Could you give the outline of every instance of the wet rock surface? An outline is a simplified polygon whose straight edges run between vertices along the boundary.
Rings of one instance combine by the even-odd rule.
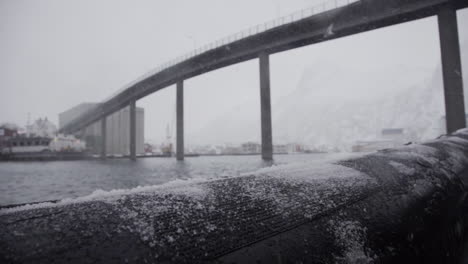
[[[235,263],[366,263],[411,260],[417,262],[425,261],[439,263],[455,260],[460,257],[466,236],[468,206],[466,184],[468,180],[468,131],[464,131],[421,145],[412,145],[324,165],[265,169],[251,175],[204,182],[164,189],[159,188],[73,201],[68,201],[0,210],[0,260],[5,263],[201,263],[207,262]]]

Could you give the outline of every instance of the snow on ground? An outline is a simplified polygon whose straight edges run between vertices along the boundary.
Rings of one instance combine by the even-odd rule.
[[[468,144],[468,140],[458,137],[452,137],[454,136],[445,138],[446,140],[443,141],[442,140],[443,144],[449,145],[451,148],[450,157],[448,158],[448,162],[450,162],[451,166],[451,170],[457,173],[462,171],[465,167],[468,162],[468,158],[462,147],[464,144],[465,148]],[[468,130],[463,130],[464,132],[468,132]]]
[[[463,128],[461,129],[460,129],[454,132],[453,135],[467,135],[468,137],[468,128]]]
[[[439,161],[436,157],[437,149],[433,147],[422,145],[411,145],[407,146],[404,146],[392,149],[391,156],[397,158],[404,160],[418,159],[423,160],[432,165],[435,165]],[[384,156],[388,156],[387,152],[377,152],[377,155]]]
[[[245,173],[234,177],[242,177],[253,176],[262,178],[283,180],[295,184],[306,181],[312,181],[342,178],[370,179],[363,173],[351,168],[336,164],[340,160],[350,159],[364,156],[364,154],[347,153],[331,156],[326,159],[294,162],[288,164],[276,165],[251,172]],[[11,208],[0,209],[0,215],[25,210],[66,205],[94,201],[102,201],[111,203],[116,201],[122,197],[137,194],[141,195],[158,193],[163,194],[183,195],[195,199],[201,199],[207,195],[207,189],[206,185],[200,184],[218,180],[206,177],[184,180],[176,180],[159,185],[146,186],[129,189],[120,189],[108,191],[98,190],[89,195],[77,198],[64,199],[56,203],[47,202],[27,205]],[[415,159],[423,160],[429,164],[434,165],[440,162],[436,157],[437,149],[433,147],[422,145],[411,145],[398,148],[392,150],[391,156],[402,159]],[[462,138],[451,136],[444,136],[440,142],[447,144],[452,145],[450,156],[448,161],[453,165],[455,170],[458,170],[462,165],[467,163],[467,157],[459,146],[468,144],[468,140]],[[403,174],[410,175],[414,173],[412,169],[398,162],[392,161],[390,164]],[[456,135],[468,135],[468,129],[457,130]],[[376,155],[387,155],[386,151],[376,152]],[[264,195],[260,190],[259,186],[255,186],[259,195]],[[255,189],[250,188],[253,194]]]
[[[335,177],[347,177],[364,176],[364,174],[353,169],[335,164],[339,161],[354,158],[361,157],[369,153],[341,153],[338,155],[333,156],[323,160],[315,160],[299,162],[295,162],[287,164],[275,165],[252,172],[240,174],[242,176],[255,175],[253,176],[267,175],[270,177],[280,178],[293,181],[294,180],[303,180],[303,181],[320,179]]]
[[[19,211],[60,206],[95,201],[114,202],[123,196],[134,195],[132,194],[149,195],[155,193],[181,195],[189,196],[195,198],[200,198],[204,196],[205,192],[202,186],[197,183],[204,182],[204,179],[196,178],[198,179],[182,180],[176,180],[159,185],[145,186],[141,186],[130,189],[121,189],[106,191],[98,189],[89,195],[76,198],[67,198],[55,203],[51,202],[38,203],[9,208],[0,209],[0,215],[6,214]]]
[[[412,175],[417,171],[413,168],[411,168],[399,162],[394,161],[390,161],[389,164],[395,168],[399,172],[405,175]]]
[[[90,195],[74,199],[65,199],[57,203],[42,203],[0,210],[0,215],[31,209],[53,207],[93,201],[102,201],[109,204],[117,210],[111,210],[123,220],[119,222],[118,232],[130,232],[138,236],[142,242],[153,248],[163,248],[191,238],[191,243],[204,244],[207,237],[223,234],[241,234],[244,221],[260,229],[262,225],[255,226],[255,223],[262,223],[267,233],[269,227],[284,221],[292,226],[315,218],[322,214],[354,203],[372,195],[379,189],[377,180],[357,170],[337,164],[338,161],[361,157],[365,155],[361,153],[331,156],[326,159],[296,162],[268,167],[224,179],[210,179],[208,176],[189,180],[177,180],[160,185],[140,187],[127,190],[115,190],[109,191],[97,190]],[[445,137],[438,143],[451,145],[447,160],[436,159],[439,150],[433,147],[421,145],[413,145],[387,151],[377,152],[372,155],[391,157],[389,164],[401,173],[410,176],[416,171],[404,162],[408,159],[428,162],[431,166],[446,161],[451,165],[468,163],[460,147],[468,141],[454,137]],[[372,263],[364,242],[367,230],[358,222],[352,221],[329,222],[329,227],[345,251],[345,255],[336,261],[344,261],[348,263]],[[412,192],[425,197],[432,184],[425,179],[415,179]]]
[[[55,203],[49,202],[31,204],[10,208],[0,209],[0,215],[25,210],[61,206],[92,201],[115,202],[123,196],[127,196],[137,194],[143,195],[156,193],[165,194],[184,195],[195,199],[202,198],[207,194],[204,186],[199,184],[218,180],[205,177],[201,177],[187,180],[176,180],[159,185],[145,186],[141,186],[130,189],[118,189],[106,191],[99,189],[86,196],[75,198],[67,198]],[[283,178],[292,181],[300,181],[334,177],[350,177],[363,176],[360,172],[340,165],[332,164],[337,161],[362,155],[358,154],[345,153],[343,154],[335,155],[326,159],[297,162],[293,162],[288,164],[274,165],[271,167],[260,169],[256,171],[245,173],[235,177],[239,177],[267,175],[274,178]]]
[[[371,249],[365,246],[366,237],[367,229],[361,225],[358,221],[345,221],[341,220],[337,221],[331,219],[328,223],[329,227],[332,231],[335,236],[336,241],[344,248],[344,252],[343,256],[336,256],[336,263],[342,263],[359,264],[374,263],[374,259],[369,255],[373,255]]]

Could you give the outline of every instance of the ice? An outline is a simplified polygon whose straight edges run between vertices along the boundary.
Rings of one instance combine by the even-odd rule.
[[[289,180],[303,181],[335,177],[356,177],[365,176],[363,173],[348,167],[336,164],[337,161],[348,159],[364,156],[362,153],[342,153],[342,154],[331,157],[325,160],[315,160],[311,161],[295,162],[288,164],[276,165],[271,167],[263,168],[253,172],[240,174],[243,176],[253,175],[255,176],[268,175],[268,177],[279,178]]]
[[[405,146],[393,149],[392,148],[391,156],[399,159],[406,160],[412,160],[416,159],[423,160],[432,165],[436,165],[439,161],[436,155],[438,150],[433,147],[422,145],[411,145],[409,146]],[[376,155],[388,157],[388,152],[378,152]]]
[[[156,192],[163,194],[173,194],[190,196],[196,198],[202,198],[206,193],[202,186],[197,183],[207,181],[201,178],[195,178],[197,179],[181,180],[176,180],[159,185],[144,186],[140,186],[130,189],[118,189],[107,191],[99,189],[86,196],[75,198],[66,198],[55,203],[49,202],[31,204],[10,208],[0,209],[0,215],[26,210],[61,206],[92,201],[100,201],[112,203],[124,196],[135,194],[139,194],[143,195],[148,194],[152,194]]]
[[[358,221],[338,221],[330,220],[328,224],[333,233],[338,244],[344,248],[344,254],[340,257],[336,256],[336,263],[358,264],[372,263],[374,262],[371,256],[372,251],[368,248],[365,247],[365,241],[367,229],[361,225]]]
[[[411,168],[401,163],[393,161],[391,161],[388,163],[396,169],[401,173],[407,175],[412,175],[414,174],[416,170],[413,168]]]
[[[468,135],[468,128],[464,128],[460,129],[456,131],[453,133],[451,134],[456,135]]]

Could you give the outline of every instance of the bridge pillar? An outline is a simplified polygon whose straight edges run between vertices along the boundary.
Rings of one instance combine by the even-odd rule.
[[[105,115],[101,120],[101,158],[104,159],[107,157],[106,150],[107,132],[106,133],[107,128],[106,121],[107,117]]]
[[[458,129],[466,127],[464,99],[463,92],[463,85],[461,65],[457,20],[456,9],[453,7],[448,5],[443,7],[442,7],[438,14],[438,21],[441,52],[445,102],[446,118],[446,123],[447,133],[455,132]]]
[[[272,131],[271,113],[270,90],[270,83],[269,60],[269,54],[265,53],[261,53],[259,56],[260,76],[260,93],[261,115],[261,126],[262,148],[262,159],[267,160],[272,160],[273,156]]]
[[[184,158],[184,108],[183,81],[178,81],[176,87],[177,85],[176,94],[176,113],[177,117],[176,130],[176,156],[177,160],[183,160]]]
[[[136,101],[134,100],[133,99],[130,103],[130,114],[129,112],[130,120],[130,159],[132,160],[136,160]]]

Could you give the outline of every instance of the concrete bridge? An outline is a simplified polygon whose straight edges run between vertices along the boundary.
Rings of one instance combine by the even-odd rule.
[[[177,86],[176,99],[177,121],[177,159],[182,160],[184,156],[184,131],[183,100],[184,80],[227,66],[253,59],[259,58],[261,119],[262,159],[272,159],[272,136],[270,90],[269,55],[288,50],[397,24],[432,16],[438,17],[444,88],[447,132],[449,133],[466,126],[462,76],[456,10],[468,7],[468,0],[343,0],[333,0],[315,8],[307,9],[283,18],[257,26],[209,45],[161,66],[132,83],[116,94],[62,128],[61,133],[76,133],[97,121],[102,123],[102,144],[105,144],[106,117],[122,108],[130,106],[130,158],[136,159],[135,129],[136,101],[148,95],[174,84]],[[106,155],[104,146],[102,156]]]

